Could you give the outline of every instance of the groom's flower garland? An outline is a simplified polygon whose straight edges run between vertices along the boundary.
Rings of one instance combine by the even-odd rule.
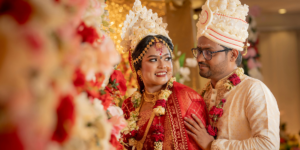
[[[223,98],[218,105],[212,107],[209,112],[210,123],[211,124],[207,125],[207,131],[210,135],[215,136],[216,136],[218,131],[216,125],[216,124],[220,117],[222,117],[223,113],[223,108],[224,104],[226,101],[227,100]],[[241,82],[240,77],[244,74],[244,70],[242,68],[238,68],[226,81],[224,85],[227,91],[226,93],[233,89],[236,86]],[[203,98],[206,91],[207,91],[210,84],[209,83],[204,90],[203,89],[201,94]],[[222,97],[224,97],[225,93],[224,94]]]
[[[138,134],[139,126],[138,128],[137,123],[139,115],[139,108],[141,107],[142,95],[140,92],[136,91],[132,96],[131,101],[132,102],[134,107],[135,107],[135,111],[130,112],[130,117],[127,121],[128,124],[126,128],[124,128],[121,132],[122,136],[120,141],[122,145],[126,146],[127,147],[133,147],[134,150],[137,146],[137,142],[136,138]],[[166,109],[166,103],[168,99],[172,92],[172,91],[168,90],[172,87],[173,87],[173,82],[177,79],[173,78],[172,77],[169,81],[165,90],[161,90],[155,105],[153,108],[153,112],[155,113],[155,116],[154,120],[159,120],[160,123],[160,116],[165,115]],[[164,130],[163,126],[159,123],[155,124],[152,124],[150,128],[151,138],[154,142],[154,149],[157,150],[162,150],[163,143],[164,137]]]

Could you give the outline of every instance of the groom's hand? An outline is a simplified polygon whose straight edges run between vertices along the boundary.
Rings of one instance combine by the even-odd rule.
[[[186,117],[183,119],[185,119],[184,123],[187,129],[187,133],[195,140],[199,147],[200,147],[204,150],[210,150],[212,142],[213,142],[214,138],[214,137],[208,134],[205,127],[201,121],[196,115],[192,114],[193,119],[191,119]]]

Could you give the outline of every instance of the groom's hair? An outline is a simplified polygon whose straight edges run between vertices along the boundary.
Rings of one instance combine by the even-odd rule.
[[[132,55],[132,60],[133,60],[137,59],[151,41],[155,39],[154,37],[158,38],[156,39],[161,39],[168,45],[172,52],[174,48],[174,47],[170,39],[162,35],[149,35],[145,37],[137,44],[137,45]],[[138,62],[134,64],[134,68],[136,71],[140,70],[142,65],[141,62],[143,61],[139,60]],[[155,45],[154,44],[153,42],[152,45],[149,46]]]
[[[240,51],[238,51],[238,56],[235,62],[237,66],[240,66],[242,61],[242,55]],[[228,47],[222,45],[220,45],[226,49],[231,49],[232,51],[232,48],[228,48]],[[225,51],[226,57],[229,51]]]

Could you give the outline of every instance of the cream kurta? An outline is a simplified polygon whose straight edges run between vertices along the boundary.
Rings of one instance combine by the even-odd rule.
[[[279,132],[279,126],[280,114],[276,100],[268,88],[259,80],[243,75],[241,77],[241,83],[224,95],[225,90],[224,84],[227,80],[228,76],[219,81],[218,81],[214,90],[211,85],[208,86],[208,90],[205,92],[204,99],[208,109],[207,110],[219,103],[222,98],[223,94],[226,100],[226,102],[223,107],[224,113],[217,123],[218,132],[217,139],[212,144],[212,150],[278,150],[280,145]]]

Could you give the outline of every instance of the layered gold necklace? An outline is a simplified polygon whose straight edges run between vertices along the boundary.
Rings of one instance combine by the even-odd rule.
[[[155,106],[155,104],[158,99],[158,98],[160,91],[154,93],[150,93],[146,91],[143,93],[143,95],[144,101],[149,103],[153,103]]]

